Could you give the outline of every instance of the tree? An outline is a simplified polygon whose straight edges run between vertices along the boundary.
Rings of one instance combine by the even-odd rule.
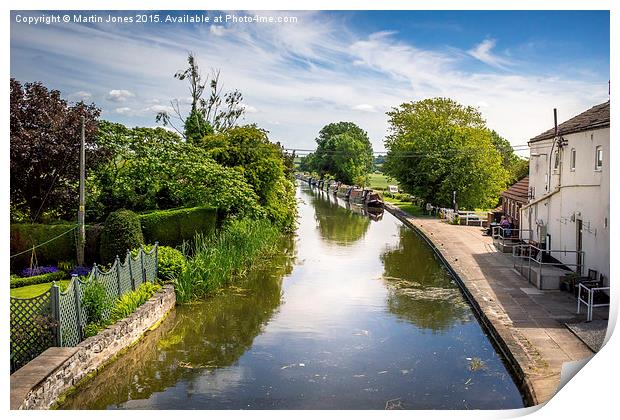
[[[288,165],[292,163],[280,145],[270,142],[266,131],[254,125],[233,127],[213,135],[205,137],[199,146],[207,151],[208,156],[223,166],[236,169],[252,187],[259,200],[260,205],[265,207],[270,218],[283,229],[293,228],[296,212],[296,205],[294,197],[294,189],[289,173],[291,169]]]
[[[21,83],[11,77],[10,82],[10,189],[12,214],[20,213],[34,222],[47,213],[50,217],[74,219],[77,208],[77,195],[79,179],[79,158],[81,127],[81,118],[85,117],[86,151],[87,171],[96,166],[107,151],[96,147],[94,142],[100,110],[93,104],[88,105],[81,101],[72,105],[62,98],[59,90],[49,90],[41,82]]]
[[[506,185],[509,177],[508,171],[502,167],[502,157],[494,145],[492,136],[479,112],[474,107],[466,107],[450,99],[444,98],[435,98],[414,102],[405,103],[387,113],[389,117],[390,131],[384,143],[388,152],[384,166],[386,173],[396,179],[405,191],[436,205],[451,207],[453,192],[456,191],[457,203],[462,208],[488,207],[496,205],[499,195]]]
[[[373,161],[373,153],[371,143],[366,132],[352,122],[330,123],[322,128],[316,140],[317,144],[317,151],[310,157],[305,158],[311,163],[310,169],[315,170],[322,176],[330,174],[340,181],[347,183],[363,180],[372,169]]]
[[[174,74],[174,78],[181,81],[188,80],[191,99],[191,107],[188,116],[184,118],[178,98],[170,101],[174,116],[164,110],[156,115],[156,122],[161,122],[166,126],[170,126],[187,139],[193,141],[202,133],[210,134],[214,131],[218,132],[235,126],[236,122],[244,114],[245,109],[241,104],[243,97],[239,90],[223,93],[222,86],[219,80],[220,76],[220,70],[211,70],[208,82],[204,80],[194,54],[190,52],[187,59],[188,67]],[[183,125],[183,131],[176,127],[172,120],[180,121]],[[208,99],[202,98],[207,88],[207,82],[209,89]]]
[[[508,184],[512,184],[528,175],[529,171],[529,160],[519,157],[514,151],[508,140],[502,137],[496,132],[493,130],[490,132],[493,144],[496,149],[502,156],[502,164],[509,174]]]

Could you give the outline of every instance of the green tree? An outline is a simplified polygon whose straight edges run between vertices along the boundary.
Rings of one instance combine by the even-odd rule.
[[[233,168],[243,175],[247,183],[252,186],[260,204],[266,209],[268,215],[279,227],[288,229],[293,227],[296,213],[296,206],[294,188],[290,175],[287,156],[279,145],[270,142],[266,131],[254,125],[237,126],[204,138],[200,145],[214,161],[226,167]]]
[[[192,109],[189,115],[185,120],[184,125],[184,136],[187,141],[193,143],[199,143],[204,137],[208,135],[213,134],[214,130],[207,120],[206,121],[201,112],[196,109]]]
[[[387,113],[389,117],[390,131],[384,143],[388,152],[384,166],[386,173],[396,179],[405,191],[434,204],[448,207],[452,205],[452,193],[456,190],[457,202],[461,208],[470,208],[496,206],[499,195],[506,185],[509,178],[508,171],[502,167],[502,157],[494,145],[490,130],[485,127],[485,123],[480,113],[474,107],[467,107],[447,98],[435,98],[414,102],[405,103]]]
[[[366,132],[352,122],[340,122],[329,124],[322,128],[316,140],[317,148],[310,161],[312,170],[316,170],[320,175],[331,174],[337,179],[347,183],[352,183],[356,180],[362,179],[372,170],[373,160],[373,153],[371,143]]]
[[[493,144],[496,149],[502,156],[502,164],[509,174],[508,184],[512,184],[528,175],[529,171],[529,161],[517,155],[514,151],[508,140],[502,137],[496,132],[493,129],[490,133]]]

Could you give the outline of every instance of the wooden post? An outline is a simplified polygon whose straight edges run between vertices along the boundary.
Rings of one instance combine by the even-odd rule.
[[[131,284],[132,290],[135,290],[135,281],[131,264],[131,260],[132,260],[130,251],[128,249],[127,251],[127,255],[126,259],[128,266]]]
[[[118,255],[117,255],[115,260],[116,268],[117,285],[118,289],[118,297],[122,296],[122,292],[121,277],[121,270],[120,266],[121,264]]]
[[[80,283],[76,274],[75,273],[72,277],[74,296],[75,301],[76,317],[77,328],[78,338],[79,342],[81,342],[83,338],[83,331],[81,307],[80,293]]]
[[[80,162],[79,195],[78,226],[77,255],[77,262],[79,266],[84,266],[85,232],[85,119],[82,115],[81,122],[81,135],[80,156],[79,160]]]
[[[54,346],[62,347],[61,325],[60,312],[60,294],[59,287],[54,280],[50,291],[51,295],[51,313],[53,318],[56,322],[54,329]]]

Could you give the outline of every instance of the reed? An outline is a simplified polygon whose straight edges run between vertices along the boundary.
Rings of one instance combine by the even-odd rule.
[[[233,278],[243,275],[258,258],[274,250],[281,235],[280,231],[267,220],[242,219],[229,221],[221,231],[217,234],[209,236],[198,234],[190,245],[184,246],[184,254],[188,256],[186,265],[175,281],[175,287],[178,302],[182,303],[205,297],[213,293],[220,288],[229,284]]]

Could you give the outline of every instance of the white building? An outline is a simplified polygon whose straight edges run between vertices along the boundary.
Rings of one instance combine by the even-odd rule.
[[[529,189],[529,202],[521,208],[521,229],[531,229],[530,239],[542,249],[557,251],[548,254],[571,269],[585,276],[592,270],[596,270],[597,279],[604,275],[604,284],[609,286],[610,258],[610,181],[609,162],[610,140],[610,101],[594,107],[559,125],[557,138],[553,128],[531,139],[528,143],[530,148]],[[582,255],[571,251],[583,251]]]

